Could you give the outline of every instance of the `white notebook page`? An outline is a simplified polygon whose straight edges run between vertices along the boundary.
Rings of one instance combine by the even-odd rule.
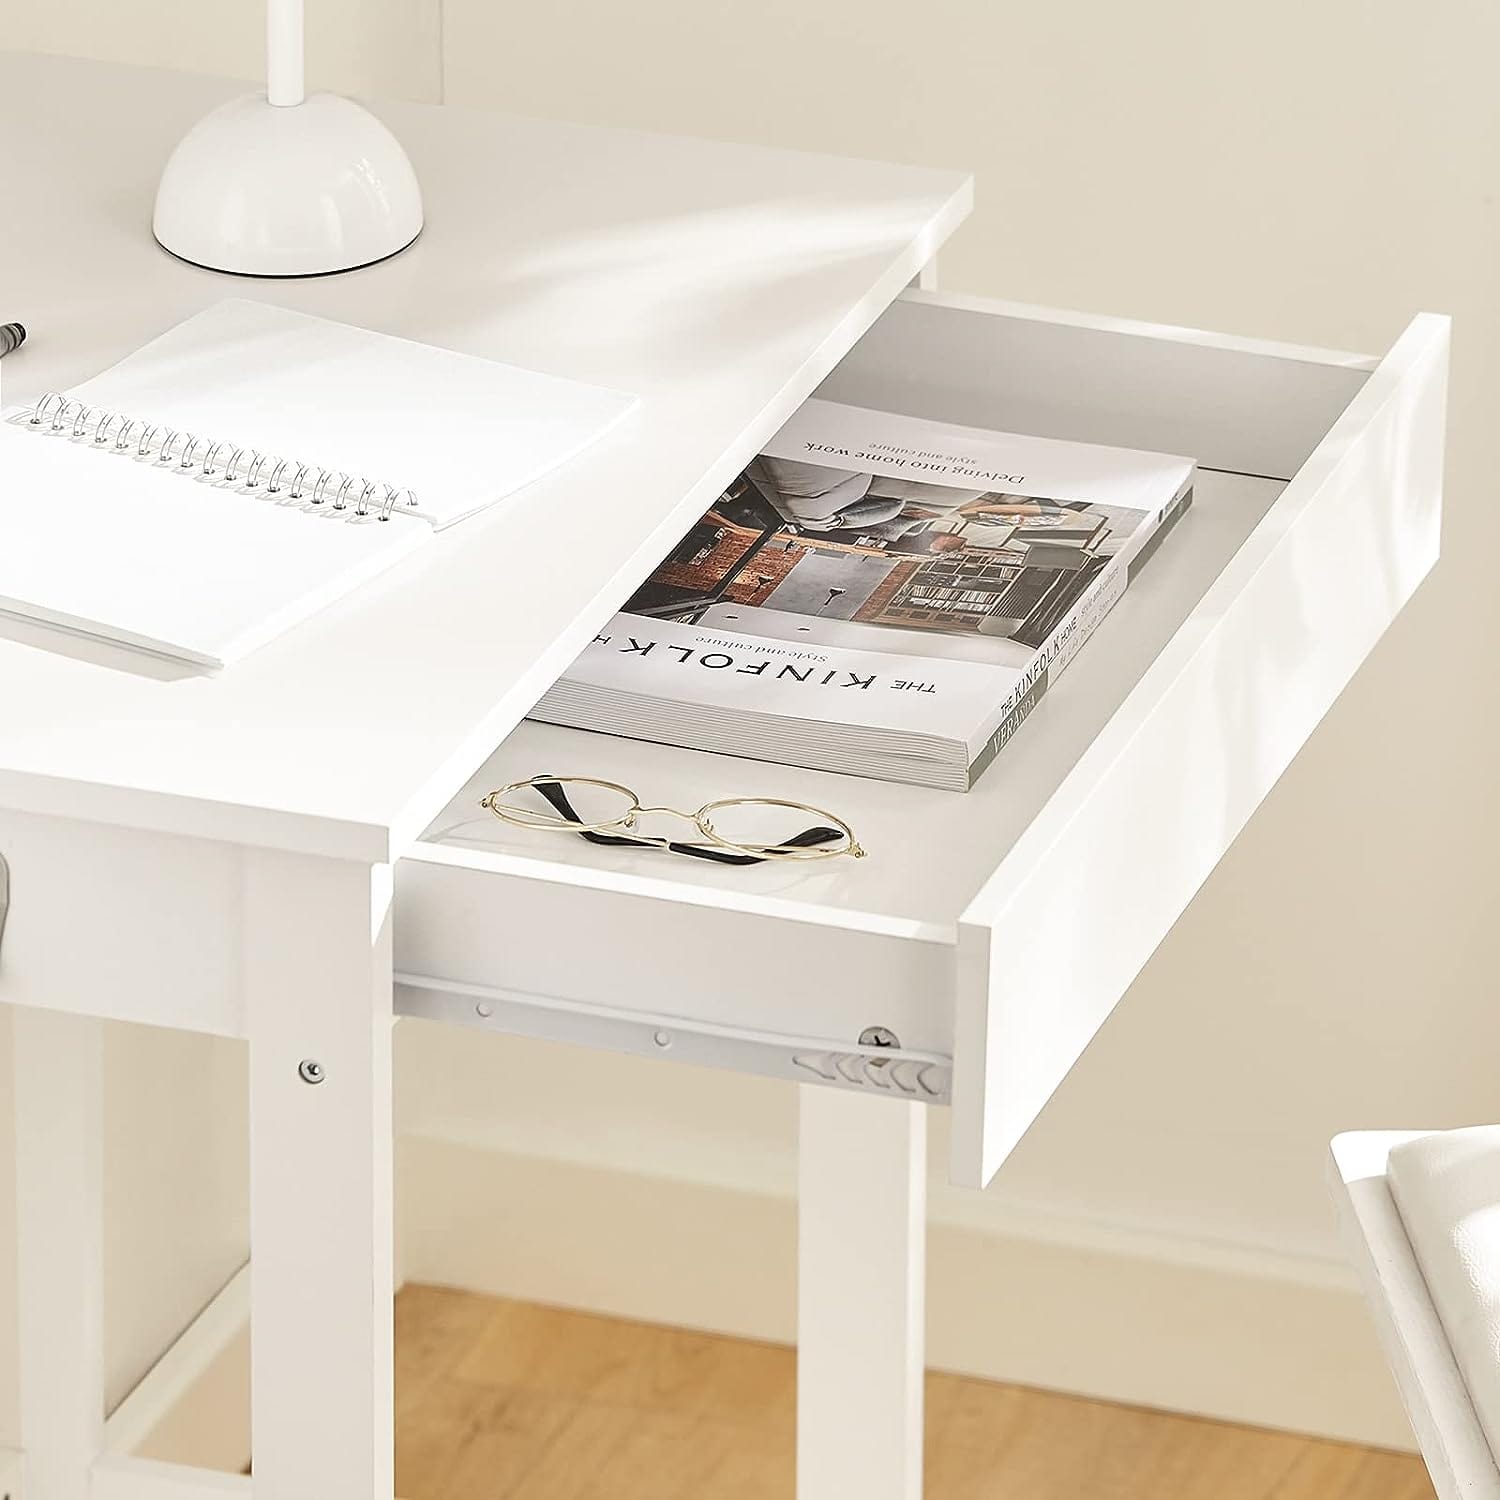
[[[169,654],[212,667],[226,665],[343,595],[430,539],[431,527],[415,518],[357,520],[325,508],[319,512],[225,489],[119,453],[102,451],[0,422],[0,610]]]
[[[637,402],[632,396],[243,299],[223,300],[174,327],[101,374],[72,388],[70,394],[92,405],[213,440],[221,439],[282,457],[414,490],[424,514],[440,527],[459,521],[571,458],[629,412]]]

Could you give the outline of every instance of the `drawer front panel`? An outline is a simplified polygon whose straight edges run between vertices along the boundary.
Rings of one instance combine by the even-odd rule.
[[[1011,851],[962,917],[955,1045],[953,1176],[968,1185],[988,1182],[1196,891],[1435,561],[1438,553],[1448,335],[1447,320],[1425,315],[1414,322]],[[1068,912],[1098,912],[1086,943],[1076,942]]]

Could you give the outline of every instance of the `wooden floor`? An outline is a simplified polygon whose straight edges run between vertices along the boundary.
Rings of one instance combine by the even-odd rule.
[[[397,1299],[398,1493],[406,1500],[791,1500],[793,1483],[794,1369],[790,1350],[411,1285]],[[927,1500],[1431,1500],[1433,1491],[1414,1457],[944,1375],[931,1375],[928,1384]]]

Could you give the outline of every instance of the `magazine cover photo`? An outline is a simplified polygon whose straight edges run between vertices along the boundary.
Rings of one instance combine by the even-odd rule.
[[[542,720],[763,758],[965,789],[1012,736],[1122,594],[1131,575],[1190,502],[1193,463],[1181,457],[949,426],[910,416],[811,400],[738,473],[531,712]]]
[[[1142,525],[1146,513],[1126,507],[984,489],[971,489],[762,454],[745,469],[623,607],[629,614],[775,639],[815,639],[823,646],[946,658],[1020,668]]]

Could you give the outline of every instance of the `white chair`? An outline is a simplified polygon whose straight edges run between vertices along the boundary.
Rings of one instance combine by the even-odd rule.
[[[1387,1174],[1392,1150],[1402,1145],[1440,1132],[1350,1132],[1333,1140],[1331,1184],[1351,1251],[1414,1433],[1440,1500],[1500,1500],[1500,1470],[1454,1347],[1415,1252]],[[1496,1431],[1496,1414],[1490,1413],[1489,1429]],[[1455,1324],[1450,1305],[1447,1326]]]

